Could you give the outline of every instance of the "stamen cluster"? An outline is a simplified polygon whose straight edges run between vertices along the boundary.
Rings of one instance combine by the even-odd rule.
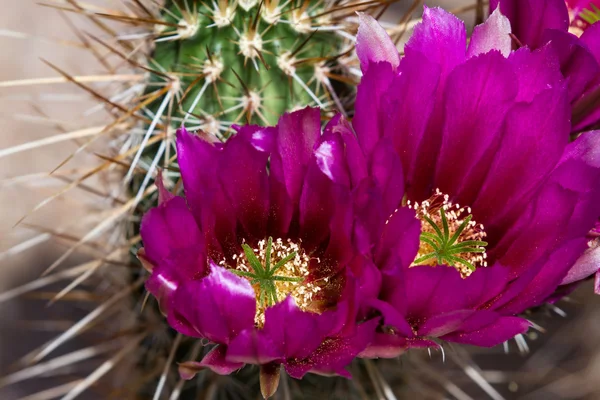
[[[298,244],[289,239],[285,242],[280,238],[274,240],[270,236],[267,240],[259,240],[257,248],[252,248],[246,244],[242,244],[243,252],[233,256],[236,265],[232,272],[249,280],[253,286],[257,296],[257,308],[254,322],[259,326],[264,325],[265,309],[283,300],[289,295],[293,297],[298,307],[307,311],[314,311],[311,307],[313,296],[322,289],[315,281],[309,281],[309,266],[311,259],[301,248]],[[225,266],[225,260],[220,263]]]
[[[461,274],[463,278],[468,277],[479,266],[487,267],[485,247],[488,243],[482,240],[486,237],[484,226],[473,221],[470,207],[463,207],[450,201],[449,196],[436,189],[434,195],[421,203],[408,201],[407,206],[417,211],[417,216],[422,222],[422,229],[420,239],[420,246],[417,256],[412,265],[439,265],[444,264],[455,267]]]

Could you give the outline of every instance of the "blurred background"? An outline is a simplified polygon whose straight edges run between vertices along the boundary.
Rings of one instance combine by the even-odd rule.
[[[59,176],[47,180],[47,175],[69,157],[78,146],[78,139],[9,154],[1,153],[4,149],[93,125],[94,120],[102,121],[105,116],[92,97],[70,83],[61,82],[58,74],[42,60],[48,61],[73,75],[90,75],[101,71],[98,60],[81,46],[81,39],[70,24],[76,24],[84,31],[92,32],[97,28],[31,0],[14,1],[1,0],[4,6],[0,16],[0,118],[2,128],[0,141],[0,293],[24,284],[37,277],[61,255],[79,232],[77,223],[65,228],[65,221],[83,221],[102,206],[90,192],[81,189],[56,199],[50,206],[28,215],[38,203],[54,194],[68,182]],[[589,281],[555,308],[545,308],[536,312],[534,319],[547,333],[531,331],[527,341],[528,349],[519,349],[513,341],[508,356],[501,347],[487,351],[447,349],[445,363],[440,355],[414,354],[384,370],[387,380],[401,388],[397,398],[521,399],[600,399],[600,297],[595,296]],[[0,376],[10,373],[21,358],[73,324],[77,317],[85,314],[85,296],[47,306],[48,296],[38,293],[36,298],[27,297],[0,302]],[[54,398],[51,393],[41,396],[22,397],[33,392],[41,377],[0,388],[0,400]],[[91,165],[97,160],[93,148],[81,153],[64,168]],[[384,15],[386,20],[397,21],[413,2],[400,0]],[[450,10],[474,4],[472,0],[424,1],[429,6],[439,5]],[[109,398],[99,390],[83,395],[83,399]],[[99,191],[110,183],[99,176],[92,184]],[[472,10],[461,15],[471,29],[475,16]],[[72,266],[86,260],[83,254],[66,260]],[[43,378],[60,382],[73,371],[61,371],[60,376]],[[63,232],[49,232],[47,227],[60,227]],[[418,18],[420,6],[412,18]],[[26,215],[25,221],[14,227]]]

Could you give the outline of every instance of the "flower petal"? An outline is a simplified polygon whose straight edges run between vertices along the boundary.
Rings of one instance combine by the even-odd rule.
[[[390,216],[386,222],[380,239],[376,249],[374,259],[376,263],[384,271],[388,270],[405,269],[414,261],[419,247],[421,225],[419,221],[415,216],[414,210],[406,207],[400,207]]]
[[[214,342],[227,344],[241,332],[246,329],[254,327],[254,320],[256,305],[255,291],[248,281],[215,264],[211,264],[209,275],[202,279],[188,282],[180,287],[174,295],[174,303],[177,313],[171,313],[168,317],[169,324],[176,329],[183,324],[194,327],[196,334],[192,335],[188,332],[181,332],[187,335],[199,337],[204,337]]]
[[[551,254],[539,270],[539,272],[531,282],[523,289],[518,294],[514,299],[498,310],[504,314],[517,314],[522,312],[528,308],[541,305],[552,293],[559,285],[566,275],[569,269],[583,252],[586,247],[586,242],[585,238],[580,238],[569,241]]]
[[[262,143],[265,137],[274,137],[274,129],[248,126],[240,129],[238,133],[227,141],[219,158],[218,174],[221,184],[237,218],[247,234],[245,240],[252,238],[258,240],[263,239],[266,235],[269,207],[269,186],[267,164],[270,153],[259,148],[252,142],[253,137],[259,137]]]
[[[432,98],[434,102],[433,110],[417,151],[415,169],[407,171],[407,195],[414,200],[422,200],[429,197],[430,191],[434,189],[432,184],[437,158],[441,144],[444,110],[445,106],[442,100],[445,92],[447,77],[456,66],[464,62],[466,58],[466,32],[464,23],[455,16],[439,8],[425,8],[422,23],[416,26],[413,35],[405,47],[406,58],[411,57],[414,53],[419,52],[439,67],[439,80],[436,91]],[[399,151],[408,151],[406,148]]]
[[[203,237],[196,223],[183,198],[179,197],[175,197],[150,210],[143,218],[140,230],[145,248],[143,256],[151,265],[151,274],[146,283],[146,289],[156,297],[163,313],[168,313],[171,308],[171,298],[175,290],[185,281],[202,278],[207,273],[207,256]]]
[[[484,184],[472,206],[474,214],[487,228],[495,224],[502,224],[509,220],[506,215],[512,211],[519,210],[533,193],[535,188],[539,185],[554,167],[560,158],[567,144],[570,128],[569,119],[570,111],[566,97],[566,91],[563,85],[547,90],[538,95],[531,104],[518,104],[508,113],[504,127],[503,138]],[[541,147],[537,144],[542,142],[546,144]]]
[[[404,193],[404,184],[402,164],[400,158],[394,150],[390,139],[383,139],[378,143],[373,152],[370,167],[370,173],[376,182],[381,191],[383,203],[383,212],[384,216],[388,216],[401,204]]]
[[[297,112],[287,113],[280,117],[278,125],[274,151],[271,156],[269,166],[269,177],[271,194],[270,201],[269,232],[275,236],[282,237],[287,236],[290,230],[297,232],[298,205],[309,163],[313,160],[313,149],[320,135],[320,115],[318,109],[306,108]]]
[[[293,204],[296,204],[300,196],[304,179],[309,163],[313,156],[313,151],[315,144],[321,133],[320,122],[320,112],[318,108],[307,108],[291,113],[284,114],[279,120],[277,127],[276,148],[270,163],[279,163],[281,167],[275,169],[282,175],[276,177],[280,182],[284,182],[289,196]]]
[[[312,251],[326,239],[330,233],[330,228],[331,222],[336,213],[340,216],[346,214],[350,205],[349,192],[348,188],[336,184],[320,170],[314,159],[308,169],[300,198],[299,211],[300,234],[303,244],[303,248],[307,251]]]
[[[230,362],[225,357],[227,347],[223,345],[218,345],[205,355],[201,362],[189,361],[179,364],[179,373],[181,378],[185,380],[190,380],[199,372],[203,370],[208,369],[220,375],[228,375],[237,370],[243,367],[243,363]]]
[[[421,146],[425,146],[433,151],[438,149],[429,141],[423,140],[426,135],[426,128],[433,111],[437,91],[440,78],[440,66],[418,51],[414,51],[406,55],[402,60],[400,66],[401,74],[394,79],[386,93],[386,98],[384,104],[384,112],[386,117],[382,124],[383,133],[392,139],[394,147],[402,162],[404,174],[407,178],[407,186],[414,182],[418,167],[417,162],[418,151],[415,150]],[[357,130],[357,134],[364,133]],[[371,132],[365,134],[376,134]]]
[[[353,191],[354,212],[355,216],[354,220],[353,237],[353,241],[356,248],[362,254],[371,254],[381,234],[387,213],[383,210],[381,194],[375,182],[370,179],[366,179]]]
[[[573,131],[580,131],[587,127],[597,124],[600,120],[600,107],[597,106],[600,96],[600,77],[597,76],[594,82],[590,84],[581,98],[575,103],[573,111]],[[587,49],[594,57],[600,66],[600,24],[596,23],[587,28],[580,38],[580,44],[585,45]]]
[[[567,274],[560,283],[560,285],[565,285],[580,281],[600,271],[600,247],[588,249],[575,263],[574,266],[570,268]]]
[[[188,249],[174,250],[169,256],[154,267],[150,276],[147,280],[145,284],[146,289],[155,296],[159,303],[160,310],[165,314],[168,315],[172,309],[173,295],[179,287],[189,281],[202,278],[207,272],[207,258],[206,254],[198,251],[193,247]]]
[[[363,13],[359,13],[359,27],[356,40],[356,52],[360,62],[363,73],[368,70],[369,64],[384,61],[389,63],[394,70],[399,66],[400,59],[398,51],[394,43],[386,32],[372,16]]]
[[[434,187],[438,187],[443,193],[451,193],[458,204],[471,204],[481,189],[481,185],[497,147],[499,140],[499,131],[507,113],[513,105],[517,92],[517,77],[512,70],[508,61],[496,50],[470,59],[458,67],[449,75],[446,88],[445,99],[446,108],[445,113],[442,144],[438,158]]]
[[[447,313],[436,315],[428,319],[422,324],[419,327],[417,334],[420,336],[438,337],[458,331],[462,330],[462,324],[477,311],[473,310],[458,310]]]
[[[505,16],[511,21],[512,31],[521,43],[525,44],[532,48],[539,48],[543,43],[542,35],[546,29],[555,29],[563,31],[567,31],[569,24],[569,16],[567,7],[564,0],[490,0],[490,12],[496,9],[500,4],[500,9]]]
[[[578,198],[576,193],[561,187],[556,184],[549,184],[532,200],[526,210],[519,217],[516,223],[508,229],[502,230],[503,237],[494,247],[488,256],[492,258],[498,258],[501,263],[510,268],[513,279],[550,252],[568,238],[568,227],[574,212]]]
[[[243,331],[232,340],[227,349],[227,359],[233,362],[237,362],[250,364],[261,365],[269,363],[276,360],[282,360],[284,357],[281,347],[276,346],[268,335],[265,335],[262,331],[258,330],[253,327]]]
[[[572,102],[581,96],[588,87],[591,82],[597,77],[600,72],[600,67],[593,55],[583,43],[575,36],[567,32],[555,30],[548,30],[544,35],[544,41],[549,43],[549,45],[558,55],[562,74],[567,80],[569,101]]]
[[[350,378],[350,375],[345,368],[360,352],[364,350],[374,337],[376,327],[378,323],[378,319],[374,319],[359,325],[353,335],[326,339],[320,347],[310,356],[304,359],[293,359],[289,360],[284,364],[286,370],[292,378],[300,379],[308,372],[324,375],[339,375]]]
[[[142,220],[140,231],[145,248],[145,255],[151,262],[155,264],[168,257],[172,251],[180,249],[194,248],[199,252],[205,252],[203,237],[184,199],[180,197],[175,197],[170,200],[152,209],[145,214]]]
[[[443,339],[448,341],[485,347],[493,347],[527,331],[531,325],[527,320],[515,317],[500,317],[496,322],[476,331],[467,333],[457,333],[444,336]]]
[[[355,115],[352,122],[362,149],[367,159],[370,159],[373,150],[379,141],[384,132],[383,127],[384,122],[387,116],[384,104],[384,97],[396,75],[389,63],[381,62],[376,64],[372,64],[368,71],[364,74],[358,87],[355,104]]]
[[[511,53],[508,59],[512,65],[517,77],[519,92],[514,102],[532,102],[537,95],[550,87],[555,87],[563,81],[558,58],[551,45],[546,45],[532,52],[528,47],[523,47]]]
[[[496,8],[484,23],[475,27],[468,47],[467,57],[471,57],[488,52],[492,50],[498,50],[504,57],[508,57],[512,49],[511,29],[510,22],[501,12],[499,8]]]
[[[218,170],[220,149],[198,137],[190,134],[182,127],[177,132],[177,153],[187,201],[196,220],[206,236],[211,253],[216,251],[222,255],[222,246],[234,248],[236,241],[235,229],[236,225],[235,214],[218,181]]]
[[[377,299],[381,288],[381,282],[382,278],[379,270],[375,264],[371,260],[371,259],[361,255],[357,255],[352,261],[349,266],[356,281],[357,291],[361,296],[357,299],[361,304],[358,306],[367,307],[370,301]]]
[[[460,310],[470,310],[478,308],[499,294],[507,284],[507,274],[503,267],[497,266],[478,269],[466,279],[462,278],[459,272],[453,267],[440,265],[435,267],[427,266],[417,266],[409,268],[404,274],[406,304],[399,303],[391,290],[387,291],[391,304],[401,310],[405,307],[403,313],[409,321],[413,320],[421,323],[427,319],[437,315]]]
[[[429,59],[441,66],[442,74],[444,76],[456,66],[464,61],[466,56],[466,30],[463,22],[452,14],[440,8],[430,8],[425,5],[422,22],[415,26],[413,34],[406,45],[405,51],[407,58],[413,52],[417,51],[428,56]]]
[[[565,230],[569,238],[581,237],[587,234],[594,226],[600,213],[600,176],[600,131],[582,133],[578,138],[567,146],[560,162],[551,175],[550,180],[577,194],[577,200],[573,214]]]
[[[350,179],[351,187],[356,187],[362,180],[368,176],[367,165],[365,157],[350,123],[339,114],[331,119],[324,130],[323,137],[333,134],[336,134],[340,136],[344,143],[345,153],[345,161]]]
[[[345,145],[340,135],[332,133],[325,133],[321,139],[319,140],[314,152],[316,163],[322,173],[329,178],[333,182],[348,187],[350,186],[350,177],[348,169],[346,168]]]
[[[383,318],[383,330],[386,330],[390,328],[396,333],[407,338],[411,338],[415,336],[411,327],[402,314],[399,312],[400,310],[396,308],[391,304],[385,301],[374,299],[369,302],[369,304],[372,308],[380,313]]]
[[[285,300],[267,309],[265,313],[265,324],[261,333],[269,338],[275,348],[286,358],[303,358],[307,357],[322,343],[326,329],[322,329],[319,325],[319,320],[323,318],[317,314],[300,310],[292,297],[288,296]]]
[[[580,38],[581,42],[586,45],[588,49],[594,56],[598,63],[600,63],[600,24],[593,24],[587,28]]]

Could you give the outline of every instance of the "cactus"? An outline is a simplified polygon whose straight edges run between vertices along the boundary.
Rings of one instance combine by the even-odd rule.
[[[357,9],[351,2],[337,9],[318,1],[238,1],[233,3],[223,0],[209,4],[198,1],[168,1],[160,13],[162,24],[155,29],[156,37],[149,67],[160,73],[151,74],[145,95],[158,97],[149,104],[150,114],[167,122],[167,131],[171,133],[182,124],[193,130],[199,130],[225,140],[234,133],[231,125],[246,123],[265,125],[274,124],[283,112],[308,105],[318,105],[327,113],[344,110],[344,104],[335,91],[350,92],[353,81],[348,72],[353,43],[347,38],[354,25],[346,23],[339,25],[333,14],[351,15]],[[138,150],[143,173],[132,175],[132,196],[138,196],[147,189],[157,163],[168,147],[158,143],[148,147],[142,142]],[[176,351],[176,359],[198,358],[205,349],[200,349],[191,341],[180,342],[165,325],[142,346],[142,354],[147,354],[157,336],[168,337],[163,352]],[[234,376],[219,378],[218,393],[230,392],[231,398],[243,397],[243,393],[232,388],[243,387],[258,391],[256,371],[249,367]],[[179,176],[174,160],[165,156],[165,174],[167,186],[173,187]],[[194,385],[200,392],[189,390],[182,392],[181,399],[193,398],[210,386],[204,377]],[[133,214],[139,216],[156,203],[156,194],[142,200]],[[158,382],[154,379],[138,392],[151,397],[155,392]],[[155,318],[159,310],[152,306],[144,317]],[[323,388],[323,379],[313,378],[312,385]],[[156,364],[145,359],[140,365],[144,369]],[[157,96],[154,85],[164,85],[163,93]],[[137,234],[139,218],[135,218],[132,229]],[[150,136],[153,126],[146,124],[146,137]],[[135,244],[132,253],[138,249]]]
[[[335,23],[325,3],[306,0],[281,2],[277,0],[260,1],[247,0],[231,3],[227,0],[214,1],[209,5],[203,2],[187,0],[182,2],[173,1],[161,12],[166,25],[161,24],[152,57],[157,67],[168,74],[175,74],[182,93],[178,118],[173,118],[173,124],[190,123],[222,138],[231,133],[230,124],[243,122],[268,125],[275,123],[278,116],[295,107],[310,104],[325,106],[333,99],[342,107],[334,91],[329,77],[338,57],[344,52],[344,39],[335,32],[339,27],[331,26]]]
[[[184,123],[188,129],[202,131],[224,140],[234,133],[233,124],[248,124],[273,125],[282,113],[308,105],[320,106],[325,116],[345,111],[345,96],[351,93],[355,81],[352,72],[353,43],[352,39],[356,24],[355,11],[381,5],[378,1],[357,2],[353,0],[342,3],[307,0],[248,0],[236,1],[222,0],[207,2],[195,0],[172,0],[153,12],[148,9],[143,10],[147,15],[137,19],[153,21],[153,47],[146,67],[150,74],[144,95],[152,100],[148,105],[146,131],[124,181],[133,180],[131,187],[134,196],[140,197],[150,184],[162,157],[167,187],[173,187],[179,176],[168,145],[175,129]],[[160,131],[157,127],[161,123],[167,125],[165,142],[147,146],[147,142]],[[155,196],[149,196],[135,212],[141,214],[157,201]],[[133,170],[141,166],[144,173],[135,175]]]
[[[377,14],[389,3],[373,0],[233,0],[167,0],[163,6],[154,0],[126,0],[120,3],[129,8],[116,10],[73,0],[56,2],[58,8],[88,19],[101,30],[101,36],[81,34],[83,45],[96,55],[120,86],[112,85],[101,92],[90,84],[107,76],[79,79],[56,67],[62,80],[73,82],[96,98],[114,117],[104,128],[76,131],[64,138],[109,136],[111,146],[101,147],[99,164],[64,176],[70,182],[60,193],[79,187],[90,177],[99,175],[110,184],[107,193],[90,191],[105,208],[95,213],[92,226],[76,220],[79,229],[90,232],[75,240],[66,256],[93,242],[94,259],[75,267],[63,267],[64,255],[51,265],[47,276],[0,295],[0,302],[55,282],[62,283],[52,301],[58,301],[79,286],[89,298],[77,306],[89,313],[34,353],[14,374],[0,379],[0,387],[38,374],[59,372],[64,365],[73,376],[34,398],[88,398],[87,389],[99,390],[101,398],[139,399],[255,398],[258,391],[257,369],[249,367],[232,376],[220,377],[207,371],[188,384],[178,378],[176,362],[200,358],[205,349],[202,342],[180,337],[168,328],[152,299],[147,304],[143,288],[144,272],[133,255],[139,245],[139,217],[157,202],[153,181],[162,168],[165,184],[173,192],[180,190],[178,169],[173,147],[175,130],[183,123],[191,130],[200,129],[225,141],[234,131],[233,124],[273,124],[279,114],[299,106],[321,105],[326,116],[347,110],[356,78],[353,42],[356,27],[355,12],[361,10]],[[301,382],[282,377],[280,399],[329,398],[334,399],[394,398],[390,387],[409,398],[450,394],[456,397],[469,398],[450,379],[427,365],[419,352],[401,360],[355,361],[351,368],[355,380],[308,376]],[[462,353],[449,352],[449,359],[460,367],[493,398],[500,398]],[[91,335],[93,342],[64,356],[53,353],[68,342],[75,346],[78,335]],[[419,1],[410,2],[414,6],[395,29],[400,36],[417,21],[408,19]],[[29,249],[36,237],[14,248]],[[89,142],[82,142],[77,152],[85,151]],[[483,390],[469,386],[470,391],[481,395]],[[442,360],[442,346],[434,360]],[[128,25],[115,29],[114,21]],[[10,148],[1,155],[17,152]],[[101,355],[88,363],[80,362]],[[525,338],[516,343],[521,348]]]
[[[179,338],[167,326],[153,300],[145,304],[143,285],[145,273],[133,255],[140,244],[138,233],[141,215],[156,204],[157,196],[153,182],[161,169],[166,187],[175,192],[181,189],[174,146],[174,131],[183,124],[191,130],[201,130],[224,141],[235,132],[231,125],[249,123],[265,125],[274,123],[279,115],[300,106],[321,105],[324,118],[336,112],[345,113],[357,77],[353,49],[357,24],[356,11],[380,12],[388,4],[377,0],[287,0],[244,0],[232,1],[168,0],[162,4],[154,0],[131,0],[120,2],[121,9],[114,9],[114,2],[93,5],[75,0],[49,4],[70,15],[84,18],[99,29],[93,33],[77,32],[81,45],[97,57],[103,72],[77,78],[53,63],[47,62],[59,75],[55,82],[70,82],[98,100],[112,118],[103,126],[62,134],[59,139],[84,138],[73,156],[86,152],[93,141],[109,140],[94,150],[96,166],[62,172],[69,183],[53,197],[39,204],[34,210],[49,206],[53,199],[76,188],[83,188],[97,197],[98,212],[91,213],[89,220],[75,221],[80,232],[87,232],[74,240],[67,251],[50,265],[45,276],[1,296],[0,301],[6,301],[22,293],[65,279],[72,280],[57,289],[52,301],[63,301],[71,291],[79,289],[98,294],[100,300],[82,304],[89,314],[34,353],[26,362],[43,363],[67,342],[74,343],[78,336],[93,336],[100,352],[110,352],[105,358],[78,368],[77,375],[83,379],[57,389],[66,400],[82,395],[100,380],[112,382],[117,389],[112,394],[119,398],[172,398],[183,387],[179,398],[197,398],[200,392],[213,389],[223,398],[235,398],[242,386],[247,391],[257,386],[255,370],[243,371],[235,377],[221,378],[204,373],[201,380],[184,385],[177,377],[176,361],[197,358],[204,349],[201,343]],[[92,244],[102,249],[92,260],[75,267],[63,266],[69,256]],[[307,395],[324,390],[330,393],[341,381],[312,377],[301,384],[307,388]],[[86,181],[97,176],[109,185],[106,191],[89,188]],[[37,243],[35,238],[16,249],[27,249]],[[8,148],[1,156],[23,151]],[[97,82],[112,82],[103,89],[96,86]],[[13,379],[9,377],[0,381],[0,387]],[[124,361],[129,365],[114,373]],[[111,323],[102,319],[111,314]]]

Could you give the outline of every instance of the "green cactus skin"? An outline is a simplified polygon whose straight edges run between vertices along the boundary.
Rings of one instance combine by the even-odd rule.
[[[231,134],[230,124],[250,123],[264,125],[274,125],[280,115],[295,108],[310,105],[326,106],[332,103],[324,85],[332,65],[331,59],[342,53],[343,38],[331,30],[330,13],[323,12],[323,2],[311,0],[305,2],[272,0],[259,3],[255,0],[239,0],[233,4],[225,0],[213,1],[209,4],[202,0],[168,1],[163,12],[164,20],[178,27],[161,26],[152,59],[160,69],[177,77],[184,97],[179,110],[181,119],[173,118],[173,124],[179,125],[184,121],[223,138]]]

